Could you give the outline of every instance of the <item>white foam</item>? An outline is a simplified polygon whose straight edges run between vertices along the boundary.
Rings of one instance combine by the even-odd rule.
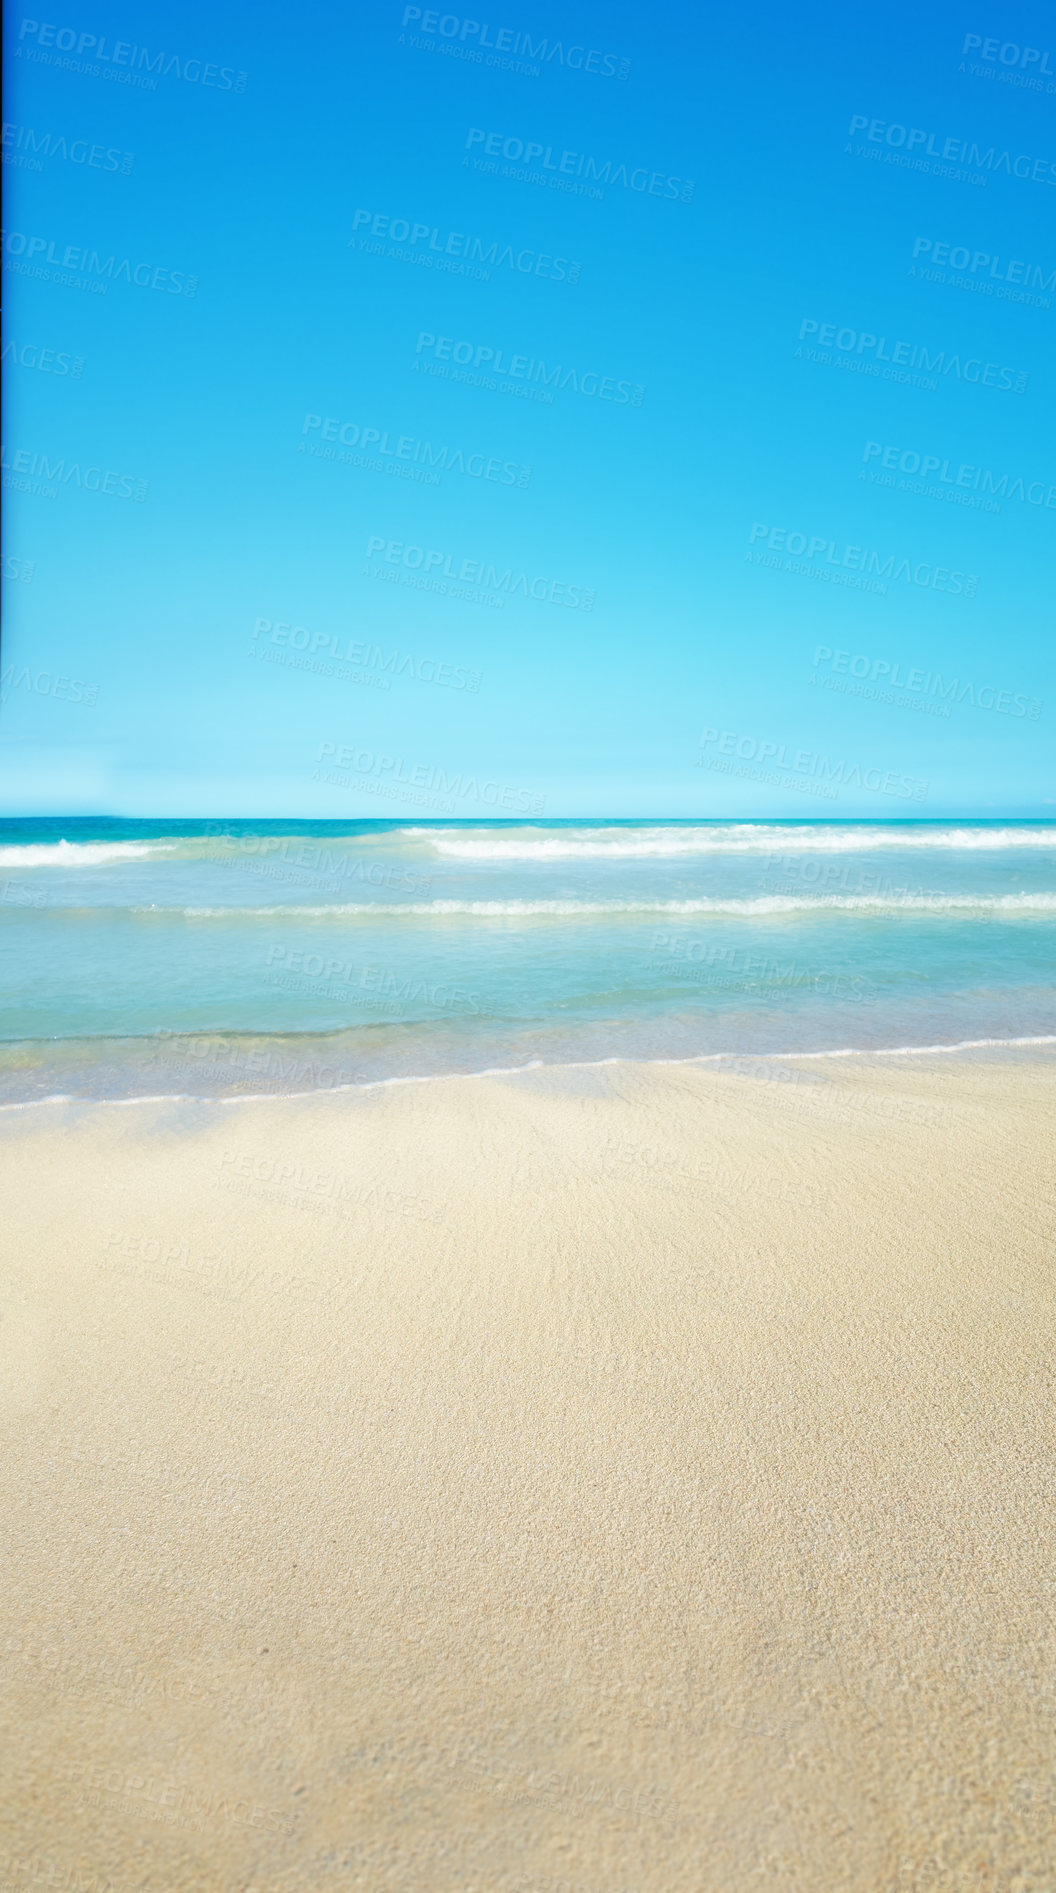
[[[437,917],[456,916],[483,918],[578,917],[628,914],[680,916],[713,914],[754,918],[774,914],[848,912],[894,913],[906,911],[935,914],[1056,913],[1056,893],[1040,892],[987,896],[970,894],[869,896],[815,895],[777,895],[739,898],[700,897],[683,899],[578,900],[573,898],[488,900],[437,899],[425,902],[384,903],[294,904],[264,907],[199,907],[171,910],[196,919],[291,918],[334,919],[357,917]],[[160,914],[167,910],[155,906],[132,909],[139,913]]]
[[[640,827],[492,830],[406,828],[403,834],[425,842],[440,856],[468,860],[560,860],[657,859],[716,853],[853,853],[895,848],[967,851],[993,851],[1012,848],[1056,848],[1056,828],[980,828],[960,826],[904,827],[788,825],[736,823],[693,826],[644,825]]]
[[[38,867],[80,868],[107,864],[111,862],[144,858],[166,850],[167,844],[126,842],[73,843],[60,839],[56,843],[0,846],[0,867],[24,869]]]

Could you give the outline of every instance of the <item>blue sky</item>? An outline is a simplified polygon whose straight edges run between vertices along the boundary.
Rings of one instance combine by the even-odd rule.
[[[7,812],[365,816],[401,813],[405,784],[424,794],[455,774],[497,784],[495,811],[580,815],[1035,815],[1052,811],[1053,656],[1048,604],[1056,483],[1052,388],[1056,287],[1056,30],[1042,8],[856,10],[761,7],[737,19],[699,18],[683,7],[505,4],[486,19],[414,8],[118,7],[93,2],[48,19],[10,10],[5,118],[5,604],[0,806]]]

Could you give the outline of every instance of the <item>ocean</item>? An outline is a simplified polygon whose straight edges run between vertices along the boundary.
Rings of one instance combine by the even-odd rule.
[[[234,1097],[297,1093],[451,1073],[620,1059],[749,1057],[1030,1041],[1056,1036],[1056,823],[1033,821],[808,822],[650,821],[451,822],[50,819],[0,821],[0,1102],[10,1105],[48,1098]]]

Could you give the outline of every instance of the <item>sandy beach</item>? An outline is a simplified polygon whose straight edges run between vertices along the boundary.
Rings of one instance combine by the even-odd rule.
[[[1056,1057],[1031,1054],[612,1066],[412,1083],[304,1100],[33,1108],[0,1116],[7,1259],[2,1298],[4,1465],[2,1691],[12,1825],[0,1885],[133,1893],[740,1893],[752,1887],[819,1893],[1046,1893],[1054,1859],[1052,1134]]]

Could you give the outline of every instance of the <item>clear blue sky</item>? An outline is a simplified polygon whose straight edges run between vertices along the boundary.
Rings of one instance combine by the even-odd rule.
[[[484,777],[551,815],[1042,815],[1053,808],[1051,573],[1056,484],[1053,384],[1056,318],[1056,25],[1044,7],[720,10],[510,0],[472,16],[404,7],[126,6],[98,0],[47,19],[10,9],[5,134],[6,556],[0,804],[5,811],[358,816],[401,814],[377,783]],[[825,757],[839,785],[834,801],[803,793]]]

